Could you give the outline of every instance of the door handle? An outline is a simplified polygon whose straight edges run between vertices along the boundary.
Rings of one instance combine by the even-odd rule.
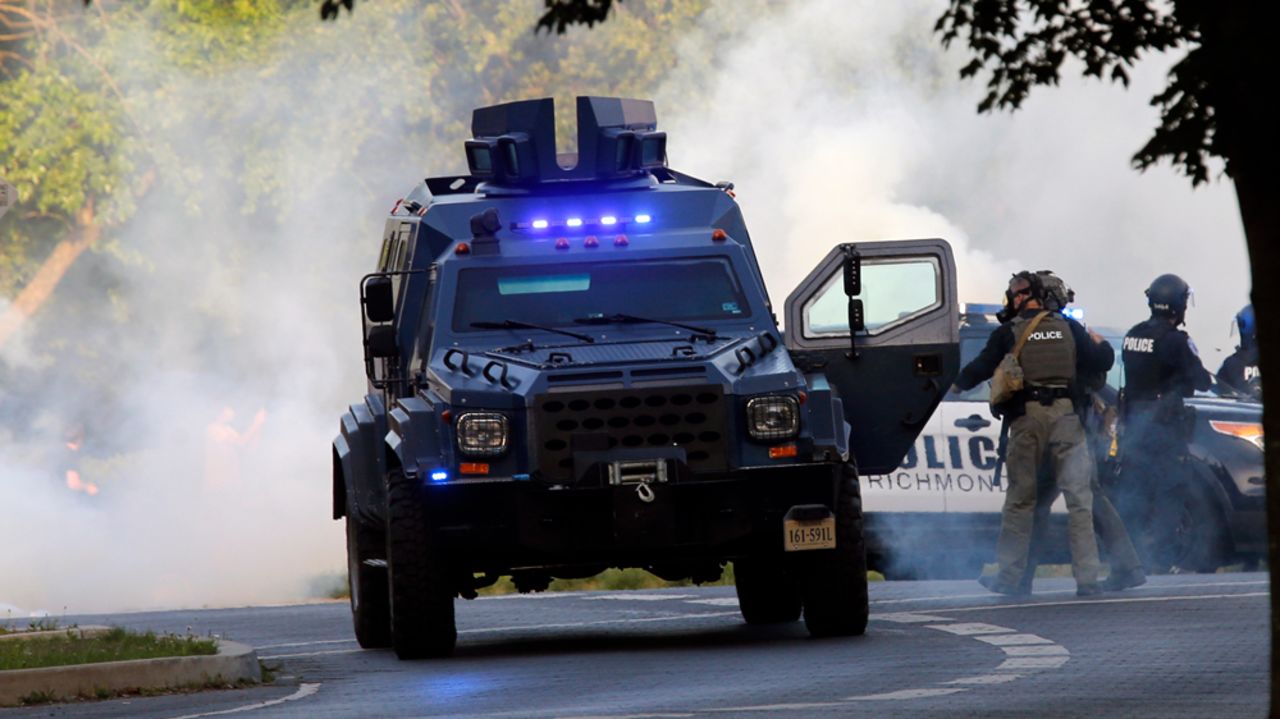
[[[992,423],[988,420],[976,414],[974,414],[968,417],[955,420],[954,425],[960,427],[973,431],[990,426]]]

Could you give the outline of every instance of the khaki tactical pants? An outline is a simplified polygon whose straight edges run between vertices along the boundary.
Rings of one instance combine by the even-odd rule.
[[[1069,399],[1061,398],[1047,406],[1035,401],[1026,403],[1025,414],[1011,423],[1006,462],[1009,483],[1003,505],[1001,528],[997,543],[998,583],[1010,587],[1019,587],[1026,571],[1037,503],[1037,475],[1041,462],[1048,462],[1054,483],[1065,497],[1068,510],[1068,535],[1074,576],[1078,586],[1092,586],[1098,583],[1099,559],[1093,524],[1091,481],[1094,475],[1085,433]]]

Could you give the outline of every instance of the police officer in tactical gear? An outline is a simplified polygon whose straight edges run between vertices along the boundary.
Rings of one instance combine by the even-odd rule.
[[[1251,304],[1244,307],[1236,316],[1235,320],[1241,342],[1235,352],[1226,358],[1217,373],[1217,379],[1220,385],[1239,395],[1261,402],[1262,394],[1255,320]]]
[[[1195,346],[1186,332],[1181,330],[1192,289],[1178,275],[1166,274],[1156,278],[1146,291],[1151,317],[1129,329],[1122,343],[1122,357],[1125,373],[1119,443],[1121,511],[1137,520],[1149,558],[1160,543],[1152,530],[1166,525],[1160,514],[1173,509],[1167,499],[1176,495],[1175,490],[1192,480],[1186,462],[1188,442],[1194,421],[1193,411],[1184,406],[1183,398],[1212,387],[1212,378],[1202,364]]]
[[[1113,348],[1100,337],[1059,312],[1069,299],[1045,290],[1046,280],[1057,286],[1062,283],[1047,270],[1035,273],[1023,271],[1011,277],[1006,295],[1005,322],[991,334],[981,353],[961,371],[955,385],[967,390],[992,377],[1003,358],[1026,336],[1019,359],[1025,388],[995,409],[1009,425],[1009,443],[1006,455],[1008,481],[997,548],[998,574],[979,580],[991,591],[1013,595],[1022,594],[1037,501],[1037,475],[1046,461],[1054,482],[1067,500],[1069,543],[1078,596],[1100,594],[1098,549],[1093,527],[1091,479],[1093,475],[1091,455],[1077,409],[1084,396],[1083,376],[1106,372],[1114,362]]]

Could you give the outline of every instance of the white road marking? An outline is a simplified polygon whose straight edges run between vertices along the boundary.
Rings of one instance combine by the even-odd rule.
[[[974,636],[973,638],[987,643],[999,646],[1028,645],[1053,644],[1051,640],[1032,634],[994,634],[983,636]]]
[[[1125,590],[1127,592],[1145,592],[1165,590],[1191,589],[1205,587],[1219,587],[1269,585],[1270,580],[1251,580],[1243,581],[1209,582],[1178,584],[1149,584]],[[991,598],[997,596],[989,592],[982,593],[928,596],[872,600],[871,605],[895,604],[970,599]],[[1055,595],[1074,595],[1075,589],[1061,589],[1035,592],[1032,597]]]
[[[229,709],[181,716],[173,719],[196,719],[204,717],[220,716],[256,710],[306,698],[316,693],[320,689],[321,683],[304,683],[292,694],[282,698],[266,701]]]
[[[694,604],[700,604],[716,606],[732,606],[736,607],[741,606],[737,597],[719,597],[717,598],[688,600],[687,603]]]
[[[351,643],[357,641],[353,638],[345,639],[319,640],[314,641],[287,643],[283,643],[256,646],[256,650],[287,648],[328,644]]]
[[[581,598],[587,600],[616,600],[639,601],[668,601],[690,599],[697,597],[699,595],[677,594],[647,594],[635,592],[624,591],[613,594],[595,595]]]
[[[659,713],[648,713],[621,715],[566,715],[566,719],[686,719],[697,715],[693,713],[675,713],[661,712]]]
[[[1059,668],[1067,663],[1069,656],[1051,656],[1049,657],[1017,657],[1007,659],[995,669],[999,670],[1006,670],[1047,669]]]
[[[900,700],[943,696],[968,691],[963,687],[934,687],[930,688],[908,689],[876,694],[846,697],[844,701],[867,701]]]
[[[325,650],[312,652],[294,653],[263,656],[258,657],[262,660],[271,660],[321,656],[359,653],[365,650],[361,648],[351,648],[353,649],[329,650]]]
[[[974,622],[972,623],[963,623],[930,625],[926,628],[943,631],[961,636],[966,636],[1009,633],[1016,631],[1006,627],[983,623]]]
[[[983,675],[961,678],[944,682],[941,684],[948,685],[989,685],[1000,684],[1014,681],[1022,677],[1022,675],[1010,673],[1005,674],[987,675]]]
[[[914,623],[937,622],[950,621],[950,618],[930,615],[905,612],[895,612],[897,613],[872,614],[870,618],[875,620],[892,622],[897,623]]]
[[[1179,601],[1210,600],[1268,596],[1270,592],[1250,592],[1206,595],[1181,595],[1153,597],[1097,598],[1083,598],[1075,600],[1059,602],[1036,602],[1032,601],[1023,603],[949,608],[930,608],[934,612],[970,612],[994,610],[1031,608],[1058,606],[1086,606],[1104,604]]]
[[[827,702],[785,703],[766,705],[761,705],[730,707],[717,707],[702,709],[701,712],[713,712],[717,713],[730,712],[765,711],[795,711],[809,709],[827,708],[841,706],[841,701]]]
[[[1007,656],[1049,656],[1070,655],[1069,651],[1063,646],[1056,644],[1047,644],[1043,645],[1013,645],[1001,647]]]

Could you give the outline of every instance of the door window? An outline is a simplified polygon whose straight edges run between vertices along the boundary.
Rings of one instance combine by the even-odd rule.
[[[906,258],[866,259],[862,261],[862,293],[859,297],[863,303],[865,323],[868,335],[876,335],[940,307],[943,301],[941,272],[937,260],[932,257],[910,257]],[[804,306],[804,337],[809,338],[848,336],[848,299],[844,293],[843,272],[835,272]]]

